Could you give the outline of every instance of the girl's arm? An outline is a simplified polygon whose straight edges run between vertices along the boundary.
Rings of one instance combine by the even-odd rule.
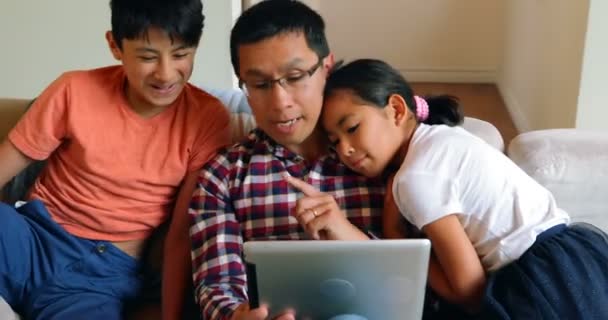
[[[485,272],[477,254],[456,215],[452,214],[441,218],[423,227],[423,231],[431,241],[434,253],[431,258],[429,266],[429,284],[433,290],[449,302],[465,306],[469,309],[478,309],[486,282]]]
[[[394,200],[392,187],[394,178],[394,175],[388,179],[384,201],[382,219],[383,237],[389,239],[407,238],[407,233],[402,223],[402,216]]]

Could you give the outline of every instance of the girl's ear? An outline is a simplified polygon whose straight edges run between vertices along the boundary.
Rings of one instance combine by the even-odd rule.
[[[388,112],[389,119],[390,119],[398,126],[402,125],[412,115],[408,108],[406,103],[404,99],[401,95],[397,94],[392,94],[388,100],[387,106],[384,108],[386,112]]]

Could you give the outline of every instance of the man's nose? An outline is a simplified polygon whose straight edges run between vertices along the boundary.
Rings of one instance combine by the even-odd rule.
[[[289,108],[293,106],[293,97],[291,93],[283,86],[277,82],[273,84],[268,93],[270,95],[271,105],[276,109],[282,109]]]

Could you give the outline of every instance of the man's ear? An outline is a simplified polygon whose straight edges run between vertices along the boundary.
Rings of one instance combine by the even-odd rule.
[[[115,40],[111,31],[106,31],[106,32],[105,36],[108,44],[108,46],[112,54],[115,59],[120,61],[122,58],[122,52]]]
[[[385,110],[388,114],[389,118],[394,121],[395,125],[399,126],[405,122],[412,115],[408,108],[406,103],[404,99],[401,95],[397,94],[392,94],[389,98]]]
[[[330,52],[323,60],[322,65],[325,70],[330,71],[334,66],[335,62],[334,58],[335,60],[334,54]],[[329,72],[327,72],[327,75],[329,75]]]

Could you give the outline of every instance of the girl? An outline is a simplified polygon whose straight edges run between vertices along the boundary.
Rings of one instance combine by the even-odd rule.
[[[457,126],[464,118],[454,97],[440,96],[424,99],[414,95],[406,80],[395,69],[378,60],[357,60],[338,69],[329,76],[325,91],[322,123],[341,161],[353,170],[368,177],[378,176],[387,170],[394,176],[390,184],[386,214],[389,221],[391,212],[401,213],[406,219],[424,232],[433,244],[433,253],[429,266],[429,285],[441,297],[470,311],[481,312],[481,318],[518,319],[608,319],[608,242],[604,233],[589,225],[569,225],[569,215],[557,206],[551,193],[528,176],[504,155],[478,138]]]

